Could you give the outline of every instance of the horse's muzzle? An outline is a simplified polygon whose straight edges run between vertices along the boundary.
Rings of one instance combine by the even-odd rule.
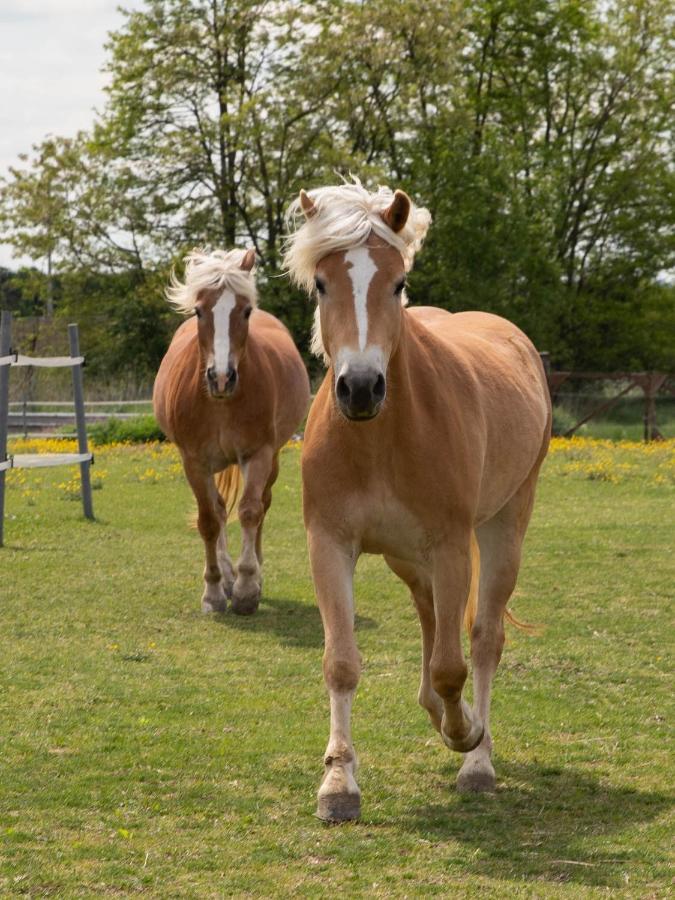
[[[216,399],[222,399],[232,395],[238,383],[238,375],[237,371],[234,367],[230,366],[225,373],[217,373],[215,367],[211,366],[206,371],[206,378],[209,391],[212,397]]]
[[[338,377],[335,386],[335,392],[338,405],[342,413],[349,419],[355,421],[364,421],[374,418],[379,412],[386,396],[386,381],[382,372],[375,370],[359,370],[352,372],[348,370]]]

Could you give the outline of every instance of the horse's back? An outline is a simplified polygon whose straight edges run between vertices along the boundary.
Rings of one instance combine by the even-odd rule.
[[[530,353],[532,357],[538,359],[538,354],[529,338],[515,325],[507,319],[491,313],[472,311],[452,313],[439,307],[408,307],[409,314],[431,331],[439,339],[452,346],[454,351],[480,346],[485,341],[493,347],[502,345],[513,347],[519,345]]]
[[[411,307],[408,311],[415,321],[425,327],[434,337],[448,347],[450,357],[476,376],[479,383],[483,383],[488,387],[495,385],[495,380],[507,374],[507,381],[518,389],[527,385],[548,402],[548,393],[544,371],[539,354],[529,338],[513,323],[497,315],[483,312],[465,312],[453,313],[434,307]]]

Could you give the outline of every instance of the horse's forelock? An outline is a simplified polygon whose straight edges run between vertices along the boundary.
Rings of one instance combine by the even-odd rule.
[[[178,311],[188,314],[193,310],[200,292],[207,289],[218,290],[230,289],[236,294],[245,296],[254,307],[257,302],[257,294],[253,272],[240,268],[248,251],[237,249],[228,251],[218,250],[210,252],[196,248],[185,257],[185,274],[183,282],[178,278],[174,270],[171,274],[169,287],[165,290],[167,299]]]
[[[373,193],[366,190],[357,177],[353,182],[311,190],[309,195],[315,211],[307,219],[299,197],[292,203],[287,213],[287,224],[289,229],[284,260],[284,268],[298,285],[312,292],[316,263],[331,253],[364,245],[372,231],[400,252],[407,271],[411,268],[415,254],[421,246],[431,221],[429,212],[412,204],[408,218],[404,226],[396,233],[383,221],[382,214],[394,201],[394,192],[383,186]]]

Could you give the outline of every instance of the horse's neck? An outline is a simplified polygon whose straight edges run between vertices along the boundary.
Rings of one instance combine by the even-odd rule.
[[[411,316],[405,307],[403,307],[400,337],[396,349],[390,358],[387,377],[395,394],[393,406],[403,406],[413,402],[415,371],[416,367],[420,365],[421,357],[424,352],[421,342],[421,333],[424,326]]]

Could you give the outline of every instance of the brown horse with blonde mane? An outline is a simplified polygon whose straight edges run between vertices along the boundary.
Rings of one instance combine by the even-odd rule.
[[[234,613],[249,614],[256,610],[261,595],[262,531],[264,518],[271,503],[271,492],[278,473],[278,453],[300,424],[309,404],[309,386],[305,366],[286,327],[273,316],[256,308],[256,290],[253,275],[254,251],[231,250],[209,253],[194,250],[186,259],[185,282],[173,278],[166,295],[176,308],[191,317],[179,327],[160,366],[153,391],[154,411],[161,428],[180,450],[185,473],[198,504],[198,527],[204,543],[206,558],[202,604],[203,611],[224,611],[230,597]],[[241,554],[235,571],[227,549],[226,523],[240,495],[238,513],[242,534]]]
[[[536,349],[518,328],[498,316],[476,312],[452,314],[436,308],[406,308],[405,278],[430,224],[430,213],[413,205],[407,194],[382,188],[371,194],[356,182],[302,193],[289,211],[291,232],[285,263],[292,278],[318,296],[313,349],[323,354],[329,368],[308,416],[302,460],[304,513],[313,578],[325,632],[324,673],[330,699],[331,722],[324,777],[318,796],[318,816],[331,822],[356,818],[360,812],[360,792],[355,779],[357,761],[351,738],[351,707],[361,668],[354,633],[353,574],[360,553],[382,553],[389,567],[409,586],[422,629],[422,669],[419,699],[448,748],[467,754],[456,782],[461,791],[489,791],[495,787],[489,720],[491,683],[502,653],[506,607],[516,582],[539,469],[549,444],[551,410],[545,375]],[[474,684],[474,708],[461,698],[467,671],[461,644],[462,619],[469,623]]]

